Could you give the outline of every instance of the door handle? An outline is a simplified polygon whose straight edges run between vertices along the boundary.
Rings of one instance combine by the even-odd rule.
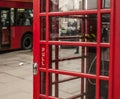
[[[38,65],[35,61],[35,63],[33,63],[33,75],[37,75],[38,73]]]

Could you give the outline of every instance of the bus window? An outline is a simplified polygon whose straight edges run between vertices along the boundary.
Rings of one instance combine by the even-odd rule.
[[[8,27],[9,25],[9,11],[7,10],[2,10],[1,13],[1,19],[2,27]]]
[[[0,36],[1,36],[0,40],[1,38],[0,43],[1,47],[9,47],[10,41],[10,37],[9,39],[10,31],[9,33],[10,27],[10,17],[9,13],[10,15],[10,10],[8,9],[1,9],[0,12],[1,19],[0,22],[1,23],[0,28]]]
[[[28,9],[17,9],[16,16],[16,25],[19,26],[28,26],[32,25],[32,11]]]
[[[32,25],[32,21],[33,15],[32,10],[28,9],[25,9],[25,23],[24,24],[25,26]]]
[[[11,26],[15,25],[14,24],[14,15],[15,17],[14,12],[14,8],[11,8],[10,10],[11,18],[10,16]]]

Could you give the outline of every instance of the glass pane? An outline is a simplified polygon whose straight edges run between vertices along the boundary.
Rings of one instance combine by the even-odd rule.
[[[102,29],[101,42],[105,42],[106,43],[110,42],[110,14],[102,14]]]
[[[9,10],[1,10],[1,26],[3,27],[9,27],[10,25],[10,21]],[[7,28],[5,28],[5,29],[6,29]]]
[[[46,12],[46,0],[40,0],[40,12]]]
[[[102,9],[105,9],[108,8],[106,9],[110,8],[110,0],[102,0]]]
[[[100,81],[100,99],[108,99],[108,81]]]
[[[50,39],[56,41],[62,41],[77,42],[96,42],[97,28],[97,15],[91,14],[93,15],[73,15],[61,17],[50,17]]]
[[[16,23],[16,25],[19,26],[28,26],[32,25],[32,22],[33,14],[31,9],[15,9],[15,15],[16,19],[15,17]]]
[[[97,0],[50,0],[50,11],[53,11],[55,12],[58,11],[56,12],[61,11],[62,12],[67,11],[71,11],[86,10],[97,9]]]
[[[65,46],[61,45],[59,46],[57,45],[52,45],[54,46],[50,46],[50,51],[52,51],[51,53],[52,63],[50,67],[51,68],[57,70],[63,70],[71,72],[83,73],[96,74],[96,48],[94,47],[89,47],[75,46],[65,45],[67,46],[63,45]]]
[[[85,9],[91,10],[96,9],[97,9],[97,1],[99,0],[83,0],[81,1],[85,1]]]
[[[40,17],[40,34],[41,38],[39,39],[44,40],[46,39],[46,17]]]
[[[101,48],[101,75],[108,76],[109,74],[109,60],[110,62],[109,57],[110,52],[109,54],[109,48]]]
[[[40,94],[46,94],[46,73],[45,72],[41,72],[40,75]]]
[[[10,47],[9,43],[10,45],[10,10],[8,9],[1,9],[0,12],[0,17],[1,15],[0,20],[0,37],[1,35],[0,40],[0,47],[2,47],[6,48]]]
[[[88,86],[87,90],[88,94],[86,98],[83,99],[97,99],[95,98],[96,96],[96,81],[93,79],[88,79],[90,78],[86,79],[87,86]]]
[[[87,78],[89,79],[85,78],[81,78],[77,76],[73,76],[67,75],[57,74],[52,73],[48,74],[52,76],[48,76],[52,79],[49,79],[49,89],[48,87],[49,92],[49,96],[58,97],[56,98],[65,99],[84,99],[82,98],[87,99],[95,99],[96,83],[97,82],[93,79]]]
[[[11,26],[15,25],[14,21],[15,23],[15,19],[14,8],[11,8],[10,11],[11,11],[10,14],[11,18],[10,16]]]

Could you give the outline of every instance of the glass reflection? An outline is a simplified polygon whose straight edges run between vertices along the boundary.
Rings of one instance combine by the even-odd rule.
[[[106,42],[106,43],[110,42],[110,14],[102,14],[102,31],[101,29],[102,33],[101,38],[101,42]]]
[[[54,69],[61,70],[69,71],[74,72],[83,73],[96,74],[96,48],[94,47],[87,47],[77,46],[59,45],[61,46],[56,45],[52,45],[51,47],[50,45],[51,52],[52,50],[51,55],[51,57],[52,63],[50,67]],[[55,67],[58,66],[58,68]]]
[[[109,74],[109,48],[101,48],[101,75],[108,76]]]
[[[100,99],[108,99],[108,81],[105,81],[101,80],[100,83]]]
[[[102,9],[110,8],[110,0],[102,0]]]
[[[97,32],[97,16],[94,14],[90,14],[92,15],[73,15],[61,17],[50,17],[51,22],[50,23],[50,40],[59,41],[64,41],[79,42],[96,42]]]
[[[73,11],[82,10],[86,10],[97,9],[97,0],[51,0],[50,3],[50,7],[51,5],[50,10],[51,11],[55,11],[53,12],[58,11],[63,11],[61,12],[68,11]]]
[[[49,79],[49,88],[47,85],[47,87],[49,90],[49,96],[52,96],[56,98],[63,99],[95,99],[96,93],[96,80],[94,79],[86,78],[82,78],[78,76],[67,75],[59,74],[50,73],[48,74],[52,76],[50,78],[52,79]],[[47,90],[45,89],[46,87],[44,82],[43,85],[45,86],[44,88],[41,84],[41,87],[44,89],[42,90]],[[45,93],[46,91],[43,93],[41,93],[45,95]]]

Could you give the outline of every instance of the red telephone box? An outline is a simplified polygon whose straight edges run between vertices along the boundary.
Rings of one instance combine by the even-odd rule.
[[[120,56],[119,52],[120,48],[119,43],[120,45],[120,40],[119,38],[120,34],[120,30],[119,26],[120,22],[120,15],[119,10],[120,0],[34,0],[34,39],[33,37],[34,45],[34,62],[33,69],[34,79],[33,98],[36,99],[120,99],[120,71],[119,73],[120,67],[120,62],[119,60]]]

